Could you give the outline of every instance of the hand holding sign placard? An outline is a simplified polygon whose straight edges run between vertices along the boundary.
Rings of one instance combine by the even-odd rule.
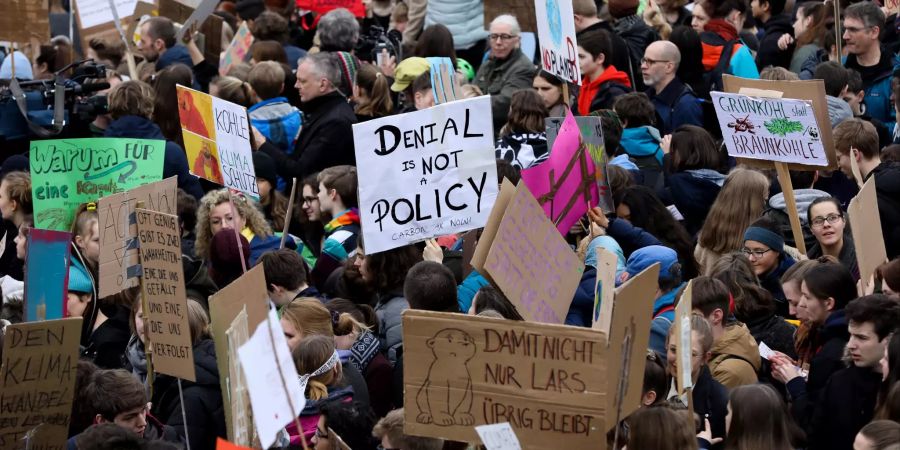
[[[376,253],[433,237],[461,232],[484,226],[498,192],[490,103],[488,96],[442,104],[428,109],[395,116],[390,116],[353,125],[359,184],[359,204],[366,254]]]

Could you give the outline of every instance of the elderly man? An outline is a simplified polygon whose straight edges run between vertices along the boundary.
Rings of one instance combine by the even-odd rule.
[[[489,29],[490,52],[489,59],[482,64],[476,75],[474,83],[486,94],[491,94],[491,101],[495,134],[506,123],[512,94],[521,89],[530,89],[535,73],[536,68],[532,63],[520,50],[520,27],[516,18],[511,15],[500,15],[491,22]]]
[[[355,165],[355,159],[352,126],[356,121],[356,116],[344,96],[335,89],[341,82],[341,75],[336,55],[329,52],[322,52],[306,56],[298,66],[296,87],[299,91],[304,119],[304,123],[296,143],[295,151],[290,155],[286,154],[275,145],[266,141],[264,136],[254,129],[254,138],[258,150],[266,153],[274,159],[278,168],[278,174],[286,179],[293,177],[300,179],[329,167],[340,165]]]
[[[655,41],[648,46],[641,61],[641,73],[644,84],[649,87],[646,93],[655,107],[659,121],[657,127],[662,135],[670,134],[681,125],[690,125],[703,126],[703,112],[697,97],[689,86],[685,85],[676,75],[681,59],[680,52],[676,45],[669,41]]]

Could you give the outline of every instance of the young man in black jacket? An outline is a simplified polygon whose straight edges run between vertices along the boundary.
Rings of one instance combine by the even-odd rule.
[[[753,16],[764,29],[764,33],[760,40],[756,61],[758,70],[762,71],[765,67],[772,66],[789,68],[792,55],[791,49],[782,50],[778,46],[778,40],[785,34],[793,35],[793,26],[790,16],[784,13],[786,0],[752,0],[750,4]]]
[[[833,374],[829,379],[816,406],[808,432],[811,450],[852,448],[856,433],[872,419],[882,377],[880,361],[891,335],[900,323],[900,304],[889,297],[880,294],[861,297],[849,303],[846,309],[850,339],[846,348],[852,362],[850,366]]]

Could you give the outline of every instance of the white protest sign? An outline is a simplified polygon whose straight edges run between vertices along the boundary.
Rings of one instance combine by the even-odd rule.
[[[828,160],[814,112],[812,104],[804,100],[780,98],[762,98],[730,93],[712,92],[712,98],[729,155],[735,157],[819,166],[828,166]]]
[[[109,0],[77,0],[76,2],[78,15],[82,29],[89,29],[101,25],[115,21],[114,12],[110,6]],[[116,7],[115,13],[121,18],[130,17],[135,10],[138,0],[114,0]]]
[[[265,322],[259,326],[248,341],[238,349],[238,355],[244,374],[252,408],[254,421],[262,448],[269,448],[275,442],[278,432],[300,414],[306,403],[304,391],[301,387],[288,345],[276,311],[271,309],[268,316],[268,326]],[[290,404],[286,396],[285,389],[290,394]]]
[[[212,97],[212,103],[214,118],[216,143],[218,150],[224,184],[226,187],[240,191],[255,198],[260,198],[253,165],[250,138],[250,130],[246,109],[242,106],[223,100],[217,97]]]
[[[492,121],[489,95],[446,103],[427,109],[400,115],[390,116],[353,125],[359,184],[359,205],[366,253],[372,254],[438,236],[462,232],[485,226],[498,193]]]
[[[570,82],[581,85],[581,78],[578,57],[572,0],[534,0],[536,15],[541,64],[542,69]]]
[[[483,425],[475,427],[477,433],[483,444],[487,450],[521,450],[521,446],[517,437],[509,422]]]

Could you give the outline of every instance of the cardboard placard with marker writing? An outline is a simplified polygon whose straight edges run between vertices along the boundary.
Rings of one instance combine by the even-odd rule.
[[[194,363],[181,256],[180,230],[177,216],[136,207],[135,212],[142,270],[141,281],[147,337],[151,344],[154,371],[194,382],[196,378]]]
[[[591,329],[413,310],[403,312],[404,370],[405,433],[475,443],[481,442],[474,426],[509,422],[524,449],[564,448],[569,450],[596,449],[606,436],[606,342],[604,334]]]
[[[33,448],[65,448],[72,411],[82,324],[82,318],[70,318],[58,320],[13,324],[6,327],[3,343],[0,389],[0,449],[7,450]],[[26,442],[25,435],[31,431],[32,435]]]
[[[99,274],[99,296],[103,298],[138,285],[141,272],[135,210],[138,202],[142,202],[145,209],[170,214],[177,214],[177,176],[151,183],[131,189],[125,192],[104,196],[97,201],[98,225],[100,236]]]
[[[523,182],[519,186],[505,211],[484,263],[484,270],[515,306],[524,319],[535,322],[562,324],[565,318],[584,269],[584,265],[547,217]]]

